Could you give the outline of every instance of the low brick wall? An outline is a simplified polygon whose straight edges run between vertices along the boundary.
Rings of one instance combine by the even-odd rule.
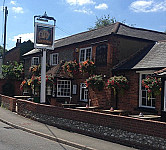
[[[8,97],[10,96],[5,96],[0,94],[0,99],[1,107],[5,108],[11,111],[15,111],[16,109],[16,98]]]
[[[107,140],[125,144],[127,145],[134,146],[134,145],[138,148],[145,149],[149,148],[150,149],[166,149],[166,123],[157,121],[153,121],[133,118],[125,116],[120,116],[95,112],[81,110],[65,108],[58,107],[54,106],[35,103],[24,100],[16,100],[17,105],[18,114],[37,120],[41,122],[67,129],[77,132],[92,136],[101,138]],[[13,98],[7,97],[0,95],[1,103],[8,104],[7,108],[13,107],[12,110],[14,110],[14,102],[11,106],[11,101],[15,101]]]

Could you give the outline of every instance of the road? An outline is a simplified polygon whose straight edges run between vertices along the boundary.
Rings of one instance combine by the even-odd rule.
[[[28,133],[18,129],[16,129],[1,122],[0,123],[0,150],[76,150],[76,149],[59,143],[43,138],[39,136],[37,136],[33,134]]]

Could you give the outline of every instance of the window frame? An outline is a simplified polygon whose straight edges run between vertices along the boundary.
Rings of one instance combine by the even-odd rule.
[[[91,49],[90,58],[91,61],[92,57],[92,47],[87,47],[85,48],[80,48],[79,57],[79,62],[83,62],[87,60],[87,50],[90,49]],[[85,60],[81,61],[81,52],[84,51],[84,58],[83,59]]]
[[[58,64],[59,58],[59,53],[54,53],[50,54],[50,65],[52,65],[53,66]],[[56,55],[57,57],[57,62],[55,64],[53,61],[53,56]]]
[[[156,70],[151,70],[149,71],[141,71],[136,73],[139,73],[139,107],[148,108],[155,109],[156,107],[157,106],[152,106],[153,105],[152,101],[153,99],[156,103],[156,98],[154,97],[150,98],[151,104],[151,106],[149,106],[147,104],[148,100],[149,102],[147,95],[147,90],[143,90],[146,91],[146,98],[145,96],[146,101],[146,105],[143,105],[142,102],[142,97],[143,99],[142,94],[142,90],[143,92],[142,87],[142,75],[152,75],[155,71]]]
[[[71,80],[64,80],[58,79],[57,81],[57,97],[71,97],[71,84]],[[65,95],[59,94],[59,89],[58,85],[59,86],[58,82],[62,81],[61,82],[63,81],[64,82],[68,81],[66,82],[69,82],[69,87],[70,85],[69,89],[70,87],[69,92],[70,95]],[[60,93],[62,93],[62,89],[61,92]],[[65,90],[64,88],[63,90]],[[65,93],[65,92],[64,91],[64,93]]]
[[[31,62],[31,66],[38,65],[39,65],[39,57],[32,57]],[[38,59],[38,64],[36,64],[34,63],[34,59],[38,58],[36,59]]]

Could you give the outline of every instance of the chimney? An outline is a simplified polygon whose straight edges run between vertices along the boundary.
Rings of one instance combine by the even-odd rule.
[[[16,47],[17,47],[21,45],[21,36],[18,40],[17,38]]]

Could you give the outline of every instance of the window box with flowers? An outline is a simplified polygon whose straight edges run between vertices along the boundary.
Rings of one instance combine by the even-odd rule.
[[[98,91],[102,91],[104,89],[105,83],[103,80],[101,75],[96,75],[89,77],[86,81],[86,86],[92,88],[93,90],[97,89]]]
[[[67,62],[63,65],[63,69],[68,75],[72,77],[77,74],[79,73],[79,65],[76,61],[77,60]]]
[[[142,87],[144,87],[147,91],[147,95],[149,100],[150,98],[150,96],[151,98],[153,93],[154,95],[155,96],[162,94],[161,93],[161,78],[157,78],[152,76],[147,76],[146,78],[142,80]]]
[[[95,72],[95,67],[96,69],[94,62],[91,60],[87,60],[81,63],[80,64],[80,71],[83,73],[88,73],[89,75],[93,75]]]

